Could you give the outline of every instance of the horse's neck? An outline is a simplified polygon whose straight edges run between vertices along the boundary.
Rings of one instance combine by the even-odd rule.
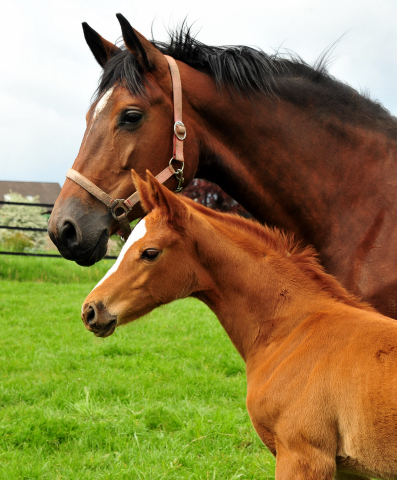
[[[211,221],[209,226],[201,224],[197,229],[198,247],[199,261],[206,271],[205,282],[199,285],[194,295],[208,305],[214,312],[244,360],[248,358],[258,340],[265,341],[276,335],[281,339],[282,335],[286,335],[311,313],[315,311],[328,308],[334,302],[329,295],[323,293],[321,287],[296,267],[289,268],[288,259],[273,260],[272,256],[254,254],[240,245],[250,245],[253,240],[249,233],[236,238],[236,242],[232,241],[230,236],[223,236]]]
[[[194,135],[201,146],[201,153],[197,176],[205,178],[218,184],[259,220],[293,231],[303,239],[313,244],[322,253],[333,240],[334,224],[343,225],[341,217],[349,204],[349,209],[359,209],[368,197],[368,191],[376,191],[377,169],[384,174],[385,159],[396,154],[396,144],[380,130],[370,131],[368,125],[349,124],[325,106],[324,110],[306,105],[297,105],[281,98],[261,96],[250,100],[244,97],[230,95],[225,86],[221,94],[216,90],[210,77],[198,73],[197,82],[190,88],[186,85],[186,94],[194,121]],[[367,158],[371,165],[371,175],[363,176],[351,173],[362,171]],[[391,171],[387,181],[397,184],[397,176]],[[392,192],[382,192],[385,197],[396,194]],[[364,213],[357,211],[356,218]],[[364,214],[369,215],[366,208]]]

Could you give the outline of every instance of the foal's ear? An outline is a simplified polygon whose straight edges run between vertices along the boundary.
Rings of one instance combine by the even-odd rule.
[[[156,206],[152,199],[147,183],[141,179],[134,169],[131,170],[132,179],[140,198],[140,202],[143,209],[148,213],[152,211]]]
[[[142,208],[148,213],[155,209],[160,209],[163,215],[168,217],[168,219],[174,227],[177,226],[182,227],[188,216],[188,210],[186,205],[179,199],[177,195],[159,183],[157,179],[152,175],[150,171],[146,170],[147,182],[141,179],[136,172],[132,168],[131,173],[133,181],[139,195]]]
[[[183,227],[188,215],[188,209],[185,203],[181,201],[178,196],[160,183],[152,174],[149,170],[146,170],[147,183],[151,200],[155,204],[155,208],[159,208],[165,216],[167,214],[168,219],[173,226]]]
[[[115,55],[122,51],[121,49],[105,39],[101,36],[85,22],[82,25],[86,41],[94,56],[98,63],[103,67],[104,67],[108,60]]]
[[[121,26],[123,38],[126,48],[133,54],[143,70],[148,70],[159,69],[159,66],[168,68],[168,65],[162,53],[141,34],[131,26],[127,19],[122,14],[118,13],[116,16]]]

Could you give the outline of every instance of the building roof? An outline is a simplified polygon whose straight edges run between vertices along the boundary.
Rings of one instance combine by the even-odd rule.
[[[0,181],[0,200],[7,200],[4,196],[10,193],[10,191],[21,194],[25,197],[32,197],[39,196],[38,203],[54,204],[61,190],[61,186],[57,183],[35,182],[6,181]]]

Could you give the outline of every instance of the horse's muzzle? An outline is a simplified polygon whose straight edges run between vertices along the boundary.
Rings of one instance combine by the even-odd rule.
[[[62,202],[57,202],[51,215],[48,227],[49,236],[64,258],[74,261],[80,265],[85,266],[90,266],[102,259],[106,253],[109,236],[109,229],[112,218],[108,210],[101,207],[99,210],[93,210],[84,206],[80,200],[72,198]]]
[[[117,316],[109,313],[105,306],[102,302],[97,302],[91,301],[83,306],[81,317],[84,324],[87,329],[92,332],[98,337],[105,337],[109,336],[114,333],[117,326]]]

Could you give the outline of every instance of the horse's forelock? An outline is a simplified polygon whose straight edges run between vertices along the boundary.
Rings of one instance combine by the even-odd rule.
[[[145,88],[141,68],[133,55],[127,49],[122,49],[119,53],[109,59],[104,68],[100,78],[98,87],[93,97],[93,102],[97,101],[102,95],[116,84],[123,85],[134,95],[145,96]]]

